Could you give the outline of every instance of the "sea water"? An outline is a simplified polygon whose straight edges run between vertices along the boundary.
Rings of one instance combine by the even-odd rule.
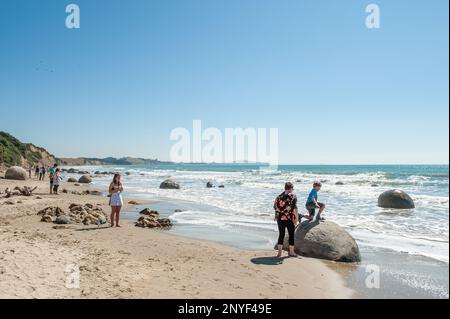
[[[300,212],[305,213],[304,204],[314,181],[321,181],[323,186],[318,199],[327,205],[323,217],[344,227],[356,239],[363,256],[363,263],[371,262],[386,265],[392,254],[397,259],[400,253],[408,263],[408,270],[402,271],[401,263],[391,262],[391,266],[382,269],[390,278],[392,284],[396,279],[411,291],[401,290],[395,296],[416,297],[448,297],[449,229],[449,165],[335,165],[280,165],[277,169],[246,164],[169,164],[157,166],[129,166],[103,167],[99,169],[125,173],[122,177],[127,197],[144,197],[162,202],[154,207],[175,222],[172,232],[185,236],[213,240],[246,249],[273,249],[277,236],[277,227],[274,221],[273,202],[276,196],[283,191],[284,183],[289,181],[294,183]],[[407,210],[384,209],[377,206],[377,198],[384,190],[400,189],[408,193],[414,200],[416,208]],[[168,177],[182,185],[180,190],[159,189],[159,184]],[[111,176],[102,176],[94,179],[93,186],[107,189]],[[100,168],[86,166],[79,169],[93,172]],[[435,269],[436,274],[428,278],[428,269]],[[212,182],[216,187],[206,188],[207,181]],[[377,292],[368,295],[382,296]],[[377,256],[387,261],[377,260]]]

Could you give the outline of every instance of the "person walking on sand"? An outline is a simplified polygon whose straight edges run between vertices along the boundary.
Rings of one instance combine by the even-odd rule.
[[[114,223],[116,227],[120,227],[119,221],[120,213],[123,203],[122,195],[123,191],[123,187],[121,181],[121,174],[115,174],[112,182],[109,187],[110,200],[111,212],[111,227],[114,227]]]
[[[53,194],[53,177],[57,169],[58,164],[54,164],[54,166],[49,169],[50,186],[50,194]]]
[[[39,181],[42,181],[40,180],[44,181],[45,172],[45,168],[43,165],[40,169],[39,176]]]
[[[53,189],[53,194],[58,195],[58,190],[60,183],[61,179],[62,179],[60,175],[60,170],[59,168],[55,170],[55,173],[54,173],[52,178],[53,182],[52,181]]]
[[[279,231],[278,244],[278,253],[277,257],[281,257],[284,242],[285,234],[285,229],[288,228],[289,240],[289,256],[293,257],[297,256],[294,251],[294,237],[295,227],[297,223],[298,219],[297,198],[293,192],[294,188],[293,184],[288,181],[285,185],[285,191],[276,197],[274,204],[275,215],[275,219],[277,222]]]
[[[325,204],[318,202],[318,193],[321,189],[322,185],[320,182],[314,182],[313,187],[308,196],[305,206],[309,213],[309,217],[306,218],[313,221],[315,214],[315,208],[319,209],[319,211],[316,217],[316,220],[320,221],[324,221],[325,220],[321,215],[323,211],[325,208]]]
[[[39,177],[39,171],[40,173],[39,165],[36,165],[35,168],[35,177]]]
[[[32,174],[33,166],[31,165],[30,164],[28,170],[29,176],[30,180],[32,178]]]

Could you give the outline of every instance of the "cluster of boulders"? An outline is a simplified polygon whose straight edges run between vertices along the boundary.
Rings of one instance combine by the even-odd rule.
[[[172,227],[172,223],[170,219],[166,218],[160,218],[159,212],[146,208],[139,213],[143,216],[140,216],[135,224],[138,227],[157,228],[161,228],[166,229]]]
[[[63,172],[74,174],[79,174],[83,175],[85,174],[89,174],[89,172],[87,171],[83,171],[72,168],[66,169],[64,169],[64,168],[60,170]]]
[[[116,174],[114,172],[106,171],[95,171],[95,173],[93,174],[98,175],[112,175]]]
[[[68,193],[76,195],[87,195],[102,196],[102,193],[99,191],[93,190],[75,191],[70,191],[66,189],[62,189],[62,191],[61,192],[65,194],[69,194]]]
[[[61,208],[57,207],[48,207],[38,212],[38,215],[42,216],[41,219],[42,222],[52,222],[58,224],[63,224],[82,223],[85,225],[99,225],[107,223],[108,218],[107,214],[100,207],[89,204],[82,205],[74,204],[69,205],[69,213],[65,213]]]

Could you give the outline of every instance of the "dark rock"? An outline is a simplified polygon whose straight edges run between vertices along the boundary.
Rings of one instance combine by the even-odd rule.
[[[378,198],[378,206],[384,208],[406,209],[410,209],[415,208],[414,202],[410,196],[403,191],[399,190],[389,190],[382,193]]]
[[[67,182],[72,183],[76,183],[77,181],[77,179],[72,177],[68,178]]]
[[[163,189],[180,189],[180,185],[174,181],[173,180],[167,179],[160,184],[160,188]]]
[[[213,188],[214,186],[212,182],[210,181],[208,181],[206,185],[207,188]]]
[[[336,185],[343,185],[345,184],[341,181],[339,181],[334,184]]]
[[[54,222],[57,224],[68,224],[72,223],[72,222],[69,217],[65,215],[61,215],[56,218]]]
[[[92,178],[88,175],[84,175],[80,177],[78,181],[78,183],[82,183],[87,184],[92,182]]]

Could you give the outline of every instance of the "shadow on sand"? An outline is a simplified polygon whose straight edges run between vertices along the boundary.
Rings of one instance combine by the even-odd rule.
[[[109,226],[103,226],[101,227],[97,227],[83,228],[77,229],[74,231],[91,231],[102,230],[112,228]]]
[[[253,258],[252,257],[251,262],[258,265],[280,265],[283,263],[284,259],[288,258],[290,258],[286,256],[284,257],[269,256],[271,257],[259,257]]]

